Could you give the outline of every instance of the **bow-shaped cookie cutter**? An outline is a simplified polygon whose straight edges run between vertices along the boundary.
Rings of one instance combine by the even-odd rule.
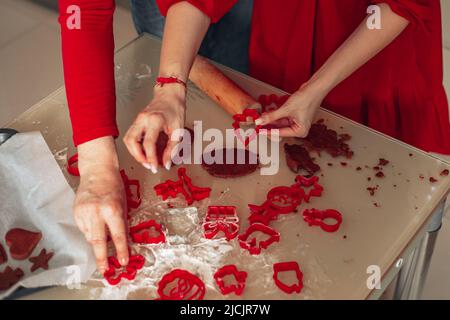
[[[212,239],[221,232],[223,232],[228,242],[233,239],[237,236],[239,230],[239,217],[237,216],[236,207],[234,206],[209,206],[204,221],[203,225],[204,237],[208,239]]]

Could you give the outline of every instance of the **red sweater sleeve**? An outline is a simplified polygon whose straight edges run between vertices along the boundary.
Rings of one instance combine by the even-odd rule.
[[[414,25],[417,26],[426,26],[427,22],[433,18],[433,8],[436,4],[435,2],[440,0],[375,0],[372,2],[376,4],[381,3],[385,3],[389,5],[392,11],[406,19]]]
[[[186,1],[193,5],[209,17],[210,17],[212,23],[216,23],[220,18],[232,8],[237,1],[238,0],[156,0],[161,13],[164,16],[166,16],[169,9],[172,5],[182,1]]]
[[[104,136],[118,136],[118,130],[115,117],[114,47],[113,28],[113,16],[115,8],[115,0],[59,0],[59,20],[61,27],[62,51],[66,92],[73,131],[73,139],[76,146],[82,143]],[[78,12],[70,10],[79,7],[80,27],[73,28],[74,15]]]

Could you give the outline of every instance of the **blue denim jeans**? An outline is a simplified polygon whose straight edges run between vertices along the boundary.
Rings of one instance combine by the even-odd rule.
[[[217,23],[211,25],[202,43],[199,53],[208,58],[241,72],[248,73],[248,58],[251,23],[251,19],[253,8],[253,0],[239,0],[235,6]],[[161,16],[155,0],[131,0],[133,21],[136,29],[139,34],[146,32],[161,38],[163,33],[164,25],[164,17]]]

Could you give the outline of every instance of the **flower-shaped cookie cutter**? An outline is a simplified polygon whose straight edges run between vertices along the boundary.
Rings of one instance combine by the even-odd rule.
[[[70,157],[69,158],[67,162],[67,171],[70,175],[75,176],[80,176],[79,170],[77,165],[76,165],[78,162],[78,153],[76,153]]]
[[[214,275],[214,278],[222,294],[226,295],[234,292],[237,295],[241,295],[245,288],[247,276],[247,272],[243,271],[239,271],[235,265],[227,265],[219,269],[218,269]],[[235,283],[227,285],[225,283],[225,276],[233,276]]]
[[[158,223],[154,220],[148,220],[131,227],[130,228],[129,233],[131,238],[134,243],[145,244],[157,244],[164,243],[166,239],[164,234],[162,225]],[[159,234],[156,236],[151,236],[151,232],[153,228]]]
[[[273,274],[273,278],[276,285],[279,288],[284,292],[290,294],[296,293],[300,293],[303,287],[303,274],[297,262],[293,261],[288,262],[283,262],[274,264],[273,267],[274,272]],[[288,272],[290,271],[294,271],[298,282],[291,285],[286,284],[279,279],[279,274],[283,272]]]
[[[267,249],[271,244],[275,242],[279,242],[280,238],[280,233],[266,225],[259,223],[254,223],[249,226],[244,233],[238,236],[238,240],[241,248],[248,250],[251,255],[259,255],[263,249]],[[261,232],[269,237],[265,240],[257,241],[256,237],[252,237],[250,236],[257,232]]]
[[[118,285],[122,279],[126,279],[131,281],[134,280],[137,274],[138,270],[142,269],[145,263],[145,259],[142,255],[136,254],[138,255],[130,255],[128,264],[126,267],[122,267],[118,260],[115,256],[108,257],[108,268],[103,275],[107,282],[111,285]]]
[[[206,291],[205,286],[202,280],[195,275],[185,270],[175,269],[168,273],[164,275],[159,282],[157,291],[159,295],[159,300],[203,300]],[[170,288],[168,294],[166,291],[172,283],[176,285]]]
[[[342,216],[340,212],[336,210],[332,209],[320,210],[312,208],[313,209],[305,209],[303,212],[303,217],[304,221],[308,223],[309,226],[320,226],[323,231],[330,232],[336,232],[339,228],[342,222]],[[324,221],[327,219],[332,219],[337,222],[334,224],[328,224]]]

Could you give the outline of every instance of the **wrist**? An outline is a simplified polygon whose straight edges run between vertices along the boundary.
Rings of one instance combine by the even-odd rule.
[[[154,96],[160,98],[169,98],[176,99],[184,103],[185,103],[186,99],[186,88],[183,84],[179,83],[168,83],[162,86],[158,85],[157,84],[154,88]]]
[[[78,154],[79,158],[78,162],[78,166],[81,176],[94,172],[97,172],[105,170],[119,170],[119,162],[116,150],[114,139],[112,136],[106,136],[89,141],[79,145],[78,148]]]
[[[310,91],[315,93],[317,95],[324,97],[334,88],[335,84],[334,79],[325,75],[319,70],[319,71],[314,74],[306,83],[302,85],[301,89],[306,88]]]

